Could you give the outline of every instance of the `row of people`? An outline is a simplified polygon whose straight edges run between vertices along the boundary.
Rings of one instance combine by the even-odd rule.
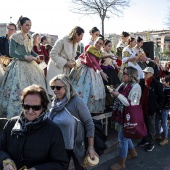
[[[37,103],[29,103],[30,99],[26,105],[21,106],[20,103],[21,102],[20,97],[21,91],[26,87],[33,84],[40,84],[45,90],[45,92],[51,95],[54,93],[57,99],[52,101],[51,120],[52,120],[59,125],[61,130],[65,127],[66,122],[62,119],[69,118],[70,122],[72,122],[67,128],[62,131],[68,157],[73,157],[75,163],[80,161],[75,159],[83,158],[80,156],[75,156],[76,150],[78,147],[74,149],[72,143],[74,143],[73,135],[78,132],[75,131],[77,124],[75,117],[84,122],[86,127],[91,129],[89,133],[87,131],[87,137],[89,137],[89,154],[93,159],[95,152],[93,146],[94,126],[91,119],[90,113],[103,113],[105,108],[105,90],[103,81],[111,83],[117,77],[115,67],[119,70],[119,66],[114,62],[115,58],[110,49],[111,47],[111,42],[104,41],[103,37],[100,36],[97,38],[92,39],[92,45],[87,47],[81,57],[79,63],[75,64],[76,51],[78,43],[83,38],[84,30],[80,27],[75,27],[69,35],[57,41],[50,54],[50,59],[47,70],[47,90],[46,87],[45,78],[42,71],[38,66],[36,62],[40,60],[38,54],[33,51],[33,45],[32,38],[28,33],[31,27],[31,22],[29,18],[24,17],[19,19],[19,27],[21,32],[12,35],[10,42],[10,54],[14,59],[7,68],[1,88],[1,94],[0,98],[1,108],[1,117],[7,117],[9,118],[19,114],[21,110],[26,110],[29,116],[34,116],[32,110],[36,111],[34,106],[37,106]],[[148,136],[142,142],[147,145],[147,151],[151,151],[154,147],[153,140],[154,130],[155,112],[159,112],[164,100],[164,96],[161,84],[152,77],[154,72],[152,68],[147,68],[144,72],[145,79],[141,79],[140,84],[141,85],[143,94],[141,100],[143,107],[145,108],[144,112],[146,115],[146,123],[148,131]],[[135,49],[136,41],[133,37],[128,40],[128,46],[123,49],[122,54],[122,64],[119,73],[121,73],[123,83],[112,94],[118,98],[116,99],[121,101],[122,97],[128,98],[131,88],[137,86],[137,76],[139,76],[139,68],[137,64],[138,58],[140,58],[140,53],[136,55]],[[121,161],[124,167],[127,152],[127,146],[121,155]],[[77,104],[89,107],[83,110],[87,112],[81,117],[79,112],[83,112],[78,108]],[[140,86],[137,94],[132,95],[132,98],[137,97],[136,104],[139,104],[140,96]],[[74,88],[83,101],[76,99],[74,90],[69,91]],[[125,142],[123,141],[132,142],[128,139],[124,139],[120,130],[119,136],[121,136],[120,141]],[[120,111],[123,107],[120,101],[116,101],[122,106],[114,107]],[[62,73],[69,75],[71,82],[69,82],[67,77],[60,75]],[[92,35],[98,36],[99,31],[93,30]],[[152,105],[147,105],[152,101],[157,107],[152,108]],[[111,68],[114,73],[110,74],[110,75],[106,72]],[[116,85],[120,84],[121,81],[117,78]],[[70,136],[68,142],[68,134],[74,134]],[[148,93],[150,98],[146,98],[146,97]],[[47,96],[49,103],[51,99]],[[130,149],[134,150],[132,144]],[[128,62],[131,64],[129,68]],[[77,137],[81,140],[80,136]],[[72,113],[78,113],[75,115]],[[103,45],[104,47],[102,52]]]

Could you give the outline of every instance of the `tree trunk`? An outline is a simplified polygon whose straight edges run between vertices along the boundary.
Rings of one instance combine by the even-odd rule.
[[[104,19],[101,19],[102,25],[102,36],[104,36]]]

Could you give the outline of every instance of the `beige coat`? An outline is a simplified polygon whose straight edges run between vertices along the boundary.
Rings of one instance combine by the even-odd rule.
[[[63,38],[56,41],[56,42],[50,53],[50,59],[47,68],[47,88],[48,94],[53,95],[53,93],[49,85],[49,82],[51,79],[59,74],[64,74],[68,75],[70,71],[70,69],[69,67],[65,67],[65,64],[68,62],[66,61],[75,60],[77,48],[78,43],[73,45],[73,43],[69,42],[68,36],[67,36]]]

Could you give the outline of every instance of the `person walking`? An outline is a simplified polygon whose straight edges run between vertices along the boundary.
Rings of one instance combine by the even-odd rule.
[[[164,102],[165,100],[164,92],[163,91],[163,87],[162,83],[161,83],[154,78],[154,71],[152,67],[147,67],[143,70],[144,74],[144,79],[141,79],[139,83],[141,87],[142,91],[141,103],[142,105],[145,121],[146,126],[147,130],[147,134],[138,145],[139,146],[141,147],[146,145],[146,149],[144,150],[148,151],[148,152],[153,150],[155,146],[154,147],[155,133],[156,133],[155,128],[155,117],[156,113],[160,113],[161,110]]]

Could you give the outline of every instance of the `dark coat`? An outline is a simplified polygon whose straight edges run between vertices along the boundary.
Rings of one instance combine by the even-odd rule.
[[[1,36],[0,39],[0,55],[4,55],[9,57],[9,39],[8,41],[7,36]]]
[[[2,167],[2,161],[7,158],[8,158],[12,159],[15,163],[18,169],[24,166],[25,166],[29,169],[30,168],[35,167],[36,170],[65,170],[68,163],[68,161],[66,153],[62,134],[59,128],[59,127],[49,120],[48,119],[36,125],[32,125],[27,132],[27,133],[20,135],[11,134],[11,131],[15,124],[18,118],[19,117],[15,117],[8,121],[4,128],[4,130],[0,143],[0,170]]]
[[[164,92],[163,91],[163,87],[162,83],[161,83],[157,80],[154,78],[153,78],[152,82],[151,82],[149,90],[148,103],[148,113],[149,115],[153,115],[155,113],[159,113],[162,108],[163,104],[165,100]],[[142,91],[142,93],[144,92],[146,85],[145,87],[145,83],[144,79],[140,79],[140,83],[139,83],[141,87]]]

